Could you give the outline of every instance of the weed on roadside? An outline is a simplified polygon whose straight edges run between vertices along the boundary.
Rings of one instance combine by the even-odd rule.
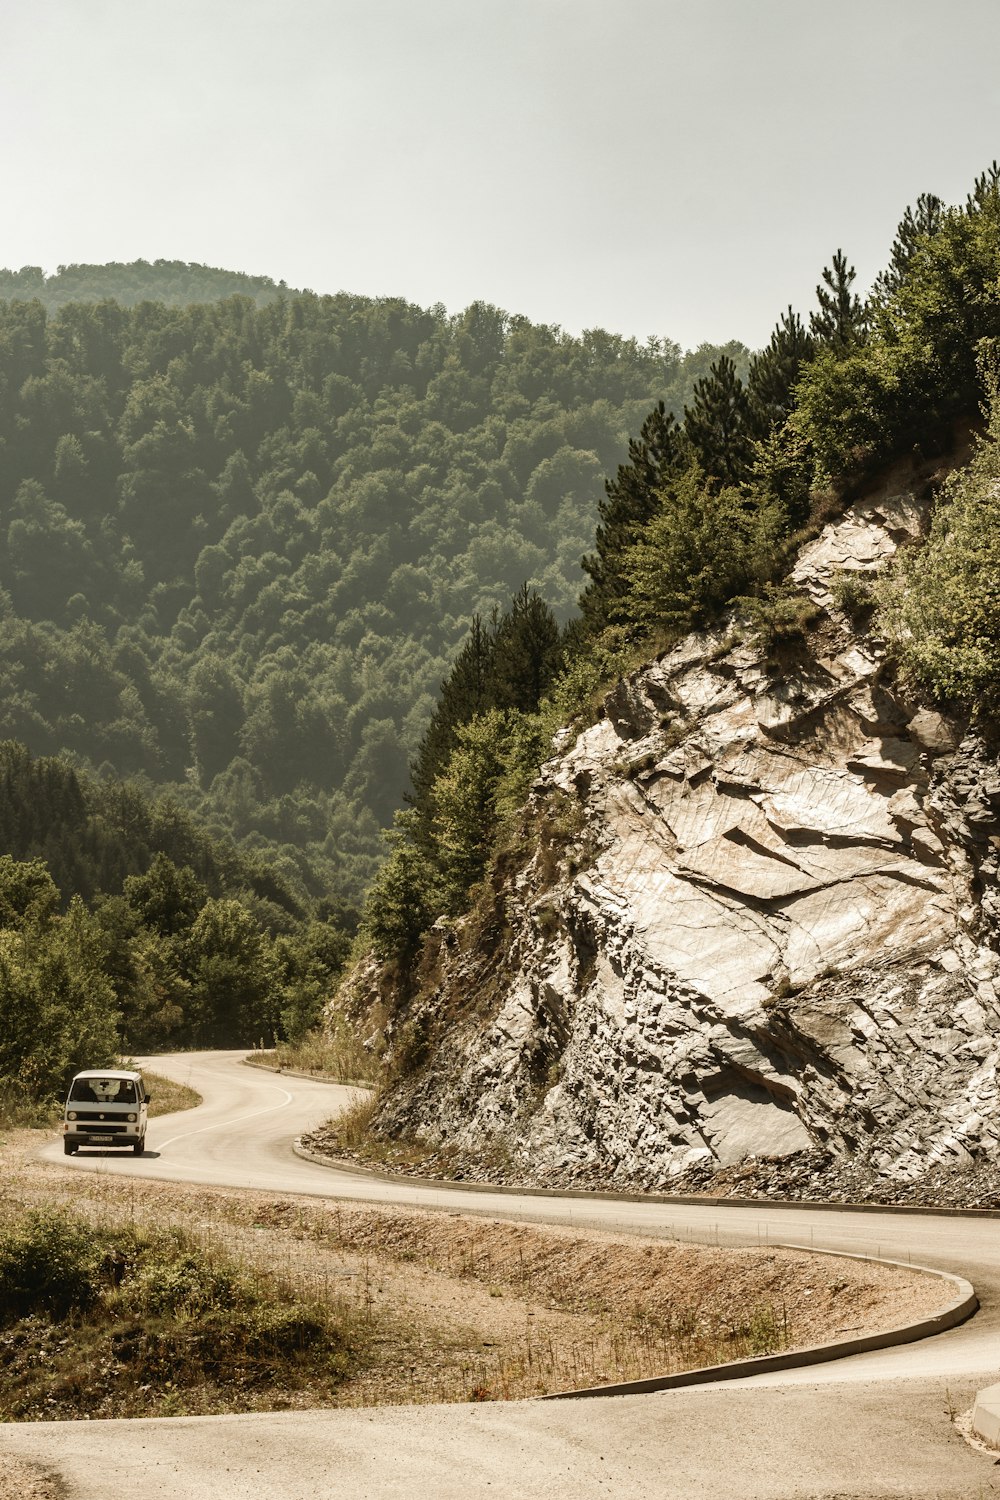
[[[344,1017],[336,1016],[323,1031],[308,1033],[298,1044],[280,1043],[272,1049],[255,1050],[247,1056],[246,1062],[260,1066],[301,1073],[348,1084],[375,1082],[381,1071],[380,1058],[365,1046],[362,1040]]]

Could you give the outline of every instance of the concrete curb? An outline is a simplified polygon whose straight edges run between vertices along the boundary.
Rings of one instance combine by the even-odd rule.
[[[916,1322],[853,1339],[839,1340],[802,1349],[690,1370],[671,1375],[553,1393],[535,1399],[544,1401],[650,1393],[699,1384],[716,1383],[779,1370],[803,1367],[912,1342],[947,1331],[971,1317],[980,1305],[973,1286],[964,1278],[929,1267],[869,1256],[788,1243],[772,1243],[771,1248],[793,1250],[836,1258],[873,1262],[918,1272],[952,1284],[956,1296],[940,1313]],[[575,1192],[568,1190],[494,1188],[487,1184],[467,1184],[387,1173],[342,1162],[307,1149],[298,1138],[293,1143],[296,1156],[352,1175],[399,1184],[534,1196],[579,1197],[701,1206],[782,1207],[810,1208],[817,1205],[788,1201],[750,1200],[683,1198],[664,1195],[619,1195],[603,1192]],[[825,1204],[825,1208],[854,1212],[854,1205]],[[1000,1386],[992,1388],[996,1393],[998,1434],[1000,1430]]]
[[[977,1392],[972,1412],[971,1425],[973,1434],[994,1450],[1000,1447],[1000,1385],[994,1385]]]
[[[915,1271],[952,1283],[955,1288],[955,1298],[942,1312],[916,1322],[853,1339],[833,1341],[799,1350],[735,1361],[725,1364],[685,1371],[674,1375],[554,1393],[538,1398],[545,1401],[648,1393],[702,1384],[722,1382],[785,1369],[799,1368],[917,1341],[947,1331],[965,1321],[977,1311],[979,1304],[973,1285],[963,1278],[931,1268],[896,1261],[798,1245],[786,1244],[773,1247],[844,1259],[868,1261]],[[1000,1413],[1000,1389],[993,1387],[997,1394],[997,1408]]]
[[[242,1065],[250,1067],[257,1071],[269,1071],[278,1076],[291,1077],[324,1084],[336,1087],[343,1087],[361,1090],[368,1092],[372,1087],[371,1083],[358,1080],[336,1080],[317,1074],[304,1071],[283,1068],[267,1064],[249,1062],[249,1056],[242,1059]]]
[[[538,1197],[659,1204],[664,1205],[792,1210],[986,1219],[1000,1219],[1000,1209],[988,1209],[876,1204],[804,1199],[755,1198],[648,1193],[581,1188],[553,1188],[475,1182],[427,1177],[371,1168],[351,1161],[311,1151],[296,1138],[294,1148],[297,1155],[316,1164],[344,1173],[402,1185],[426,1186],[444,1190]]]

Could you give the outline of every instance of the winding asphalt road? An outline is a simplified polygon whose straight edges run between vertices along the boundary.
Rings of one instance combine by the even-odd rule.
[[[334,1113],[351,1090],[246,1068],[236,1053],[201,1053],[146,1060],[149,1066],[197,1089],[207,1101],[196,1110],[159,1118],[150,1125],[145,1157],[89,1153],[71,1159],[75,1169],[502,1216],[527,1221],[606,1228],[720,1244],[790,1243],[912,1261],[966,1276],[979,1292],[981,1310],[969,1323],[931,1340],[807,1368],[657,1394],[564,1402],[327,1411],[214,1418],[6,1425],[0,1429],[0,1468],[5,1451],[48,1466],[62,1479],[69,1500],[104,1500],[129,1494],[188,1500],[205,1495],[221,1500],[480,1500],[574,1500],[597,1495],[647,1500],[978,1500],[1000,1495],[1000,1470],[992,1458],[967,1446],[949,1418],[971,1405],[975,1390],[1000,1380],[1000,1219],[671,1204],[577,1197],[511,1194],[388,1183],[315,1165],[294,1155],[292,1139]],[[41,1157],[66,1164],[58,1143]]]

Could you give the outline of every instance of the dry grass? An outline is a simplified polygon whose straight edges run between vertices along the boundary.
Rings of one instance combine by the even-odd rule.
[[[375,1091],[360,1092],[338,1113],[337,1120],[340,1137],[349,1149],[357,1148],[369,1138],[372,1119],[378,1105],[378,1097]]]
[[[166,1114],[185,1110],[199,1106],[203,1102],[202,1096],[186,1085],[174,1081],[157,1073],[144,1070],[143,1076],[147,1089],[152,1096],[148,1111],[149,1118],[153,1118]]]
[[[50,1100],[39,1101],[30,1098],[9,1079],[0,1079],[0,1131],[8,1131],[25,1128],[41,1128],[54,1122],[57,1112],[55,1103]]]
[[[0,1139],[0,1165],[12,1202],[61,1204],[100,1227],[124,1222],[146,1232],[168,1223],[180,1227],[204,1256],[237,1258],[243,1275],[270,1295],[325,1307],[346,1339],[346,1364],[337,1383],[296,1379],[261,1389],[215,1379],[198,1387],[147,1392],[149,1410],[178,1414],[283,1407],[503,1399],[636,1378],[843,1335],[851,1329],[889,1326],[942,1305],[942,1284],[892,1269],[766,1249],[724,1250],[605,1234],[529,1226],[464,1215],[397,1210],[81,1172],[61,1165],[39,1169],[31,1154],[40,1136],[24,1132]]]
[[[358,1096],[334,1117],[302,1138],[304,1146],[333,1161],[346,1160],[373,1169],[434,1179],[448,1179],[454,1176],[453,1163],[460,1159],[458,1149],[449,1144],[431,1146],[423,1137],[413,1135],[385,1137],[372,1132],[371,1124],[379,1103],[377,1091]],[[484,1147],[481,1157],[485,1160],[487,1154]]]
[[[365,1048],[361,1040],[345,1021],[339,1019],[330,1031],[310,1034],[298,1044],[280,1043],[273,1049],[253,1050],[245,1060],[254,1065],[280,1069],[347,1084],[366,1084],[376,1081],[381,1071],[380,1060]]]

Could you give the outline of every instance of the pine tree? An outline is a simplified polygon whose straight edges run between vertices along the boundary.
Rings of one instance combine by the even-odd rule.
[[[523,585],[504,614],[494,613],[488,624],[475,615],[468,637],[440,691],[439,700],[410,769],[413,794],[411,801],[418,812],[415,827],[418,843],[426,827],[426,814],[431,790],[459,741],[459,730],[477,716],[497,707],[533,714],[562,664],[562,649],[559,628],[552,611],[536,592]]]
[[[627,561],[633,582],[631,601],[635,619],[647,630],[686,631],[705,623],[735,596],[753,591],[772,576],[785,519],[779,504],[758,493],[751,504],[744,490],[707,485],[696,466],[691,468],[673,485],[640,541],[629,552]]]
[[[552,611],[539,595],[525,583],[512,601],[510,609],[499,620],[494,637],[492,701],[497,708],[514,708],[523,713],[536,713],[542,697],[558,671],[562,657],[559,628]]]
[[[407,963],[417,950],[421,937],[440,910],[439,902],[431,895],[431,869],[424,855],[409,839],[409,830],[404,825],[392,835],[393,850],[378,872],[367,896],[362,923],[363,936],[380,960]],[[400,822],[410,815],[402,814]]]
[[[918,199],[915,208],[908,206],[898,226],[891,251],[889,266],[877,277],[872,290],[872,301],[877,304],[885,304],[907,278],[913,260],[921,244],[938,232],[944,219],[944,202],[932,193],[922,193]]]
[[[977,177],[972,190],[966,200],[966,216],[975,216],[990,204],[991,199],[994,206],[1000,194],[1000,165],[995,159],[989,168]]]
[[[477,613],[473,618],[468,637],[450,672],[441,685],[439,700],[410,769],[414,803],[418,808],[425,803],[437,776],[446,763],[457,742],[457,730],[463,724],[492,705],[493,673],[496,648],[496,621],[486,625]]]
[[[749,398],[731,359],[724,356],[711,366],[709,374],[695,385],[692,406],[685,408],[684,431],[703,471],[710,479],[729,485],[738,484],[746,478],[752,460],[753,438]]]
[[[752,423],[757,437],[764,438],[787,418],[794,404],[794,388],[803,367],[813,356],[815,344],[798,314],[789,306],[774,329],[768,345],[751,360],[748,377],[748,391]]]
[[[591,579],[579,601],[589,627],[595,634],[609,624],[622,623],[629,582],[620,569],[625,548],[635,542],[658,507],[660,492],[670,479],[683,471],[689,455],[682,430],[661,399],[644,421],[638,438],[629,441],[629,463],[619,466],[615,479],[605,481],[606,498],[600,502],[594,552],[583,559],[582,566]]]
[[[504,752],[509,731],[509,720],[514,717],[494,709],[462,726],[458,731],[457,744],[435,785],[433,797],[434,857],[448,908],[455,914],[464,908],[470,888],[482,877],[496,833],[498,821],[496,799],[504,768]]]
[[[817,344],[829,347],[838,355],[844,354],[854,345],[862,341],[867,330],[867,314],[859,298],[851,289],[856,276],[855,268],[848,266],[843,252],[839,248],[833,256],[832,265],[823,269],[822,282],[816,289],[820,310],[810,316],[810,330]]]

